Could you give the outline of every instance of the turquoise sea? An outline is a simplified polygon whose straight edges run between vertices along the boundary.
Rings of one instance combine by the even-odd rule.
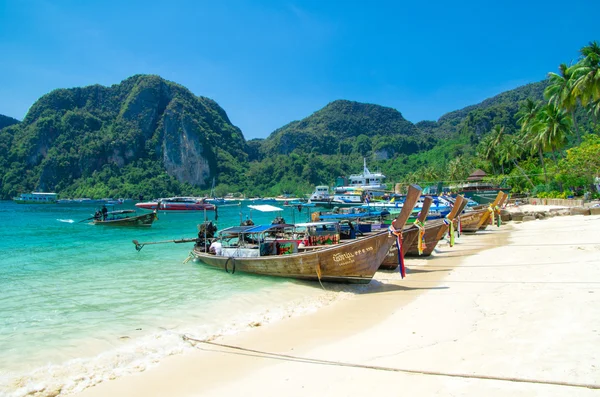
[[[44,395],[60,389],[62,395],[70,394],[102,381],[143,370],[158,363],[164,356],[182,353],[191,348],[180,336],[187,334],[202,338],[241,331],[256,322],[265,323],[313,310],[320,306],[351,296],[360,287],[327,285],[325,290],[315,283],[240,274],[232,275],[186,259],[193,243],[147,245],[138,253],[131,240],[158,241],[196,237],[198,224],[204,220],[204,213],[171,214],[162,212],[151,228],[113,228],[96,226],[80,221],[90,217],[98,207],[73,204],[35,205],[20,205],[3,200],[0,204],[0,366],[0,395],[23,396],[39,391]],[[249,216],[257,223],[270,222],[277,213],[258,213],[243,205],[218,207],[218,229],[239,224],[241,218]],[[307,221],[309,214],[306,209],[301,213],[295,208],[285,208],[283,215],[288,222]],[[134,209],[133,203],[124,203],[114,209]],[[214,212],[208,211],[207,217],[214,220]]]

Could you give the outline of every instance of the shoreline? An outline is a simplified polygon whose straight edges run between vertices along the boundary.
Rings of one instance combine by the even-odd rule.
[[[103,383],[83,391],[80,396],[155,396],[230,395],[360,395],[378,393],[385,395],[412,392],[418,395],[551,395],[595,395],[600,385],[597,375],[600,355],[600,246],[600,216],[570,216],[508,225],[461,237],[454,248],[438,247],[439,254],[429,259],[410,259],[407,264],[411,271],[402,282],[396,272],[377,272],[378,287],[307,315],[294,317],[215,340],[218,344],[236,346],[247,350],[199,343],[192,354],[171,357],[145,372]],[[322,363],[319,359],[338,363]]]
[[[256,350],[286,354],[303,355],[320,346],[332,344],[341,339],[365,332],[385,322],[390,317],[425,293],[446,288],[440,286],[451,272],[458,267],[465,256],[506,244],[511,227],[505,225],[503,229],[481,232],[475,235],[464,234],[451,249],[445,241],[439,242],[436,253],[428,258],[411,258],[407,260],[408,274],[406,279],[402,280],[397,271],[378,271],[372,285],[363,292],[357,292],[352,298],[338,301],[309,314],[297,316],[247,330],[239,334],[222,336],[212,341],[220,344],[243,346]],[[229,375],[235,374],[235,378],[249,376],[260,368],[266,370],[278,360],[273,357],[256,358],[257,354],[243,354],[214,345],[195,344],[199,350],[189,354],[169,357],[157,366],[146,371],[100,384],[85,390],[79,396],[97,396],[109,394],[126,395],[185,395],[204,394],[230,381]],[[210,377],[187,377],[181,378],[181,374],[189,374],[191,367],[196,374],[210,373]],[[222,376],[214,368],[227,368]]]

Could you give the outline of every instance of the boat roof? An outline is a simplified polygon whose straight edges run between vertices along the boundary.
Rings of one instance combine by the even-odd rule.
[[[323,221],[319,222],[315,222],[299,223],[295,224],[296,227],[308,227],[313,226],[318,227],[316,226],[330,225],[334,225],[338,223],[339,222],[329,221]]]
[[[266,212],[283,211],[283,209],[281,208],[270,205],[264,204],[266,205],[248,205],[249,208],[257,210],[262,212]]]
[[[244,232],[245,233],[259,233],[271,230],[281,229],[288,228],[292,228],[296,225],[290,224],[267,224],[263,225],[257,225],[252,227]]]
[[[355,219],[364,218],[379,217],[383,215],[390,215],[389,211],[386,210],[382,211],[375,211],[359,213],[349,213],[329,214],[325,214],[319,215],[320,219]]]
[[[135,210],[116,210],[118,211],[112,211],[106,213],[108,214],[120,214],[135,213]]]
[[[266,224],[262,225],[242,226],[235,226],[224,229],[219,234],[232,234],[230,235],[245,233],[243,234],[260,233],[271,230],[275,230],[287,228],[292,228],[296,225],[290,224]]]

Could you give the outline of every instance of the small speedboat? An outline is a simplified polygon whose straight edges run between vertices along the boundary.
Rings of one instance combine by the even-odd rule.
[[[194,211],[215,210],[215,205],[207,202],[205,198],[187,197],[171,197],[149,202],[137,203],[135,207],[148,210],[171,211],[175,212]]]

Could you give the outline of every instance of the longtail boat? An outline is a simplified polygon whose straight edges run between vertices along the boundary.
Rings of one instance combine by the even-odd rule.
[[[140,215],[135,215],[135,210],[120,210],[118,211],[113,211],[107,212],[105,220],[101,215],[99,215],[93,218],[92,222],[94,225],[105,226],[134,227],[150,227],[157,217],[155,212],[147,213]]]
[[[450,224],[464,208],[468,202],[461,196],[459,194],[451,211],[446,217],[446,219],[438,219],[427,222],[423,227],[424,231],[422,238],[424,242],[420,251],[419,247],[419,237],[417,237],[409,247],[409,248],[405,255],[408,256],[429,256],[448,230]]]
[[[243,230],[239,227],[222,230],[216,240],[221,246],[214,253],[206,252],[205,246],[196,244],[190,254],[191,258],[212,267],[224,270],[231,273],[240,272],[271,276],[294,278],[296,279],[348,283],[369,283],[391,247],[396,241],[396,233],[404,227],[419,197],[421,190],[419,186],[409,186],[407,198],[402,210],[395,220],[390,229],[351,240],[336,240],[335,234],[329,235],[328,240],[334,240],[332,245],[309,245],[288,240],[266,240],[267,234],[272,234],[274,225],[263,225]],[[279,231],[284,232],[287,225],[280,227]],[[311,238],[322,239],[322,235],[313,236]]]
[[[490,213],[488,216],[488,221],[483,223],[480,227],[479,230],[485,230],[489,224],[495,223],[494,221],[498,219],[500,219],[500,210],[503,206],[505,202],[508,197],[508,194],[504,192],[498,192],[503,194],[503,195],[499,202],[497,206],[491,207],[491,206],[487,209]],[[492,210],[493,212],[493,217],[492,214]],[[498,223],[499,227],[500,223]]]
[[[489,209],[493,209],[497,206],[504,195],[503,191],[499,191],[496,198],[488,207],[481,208],[461,215],[461,219],[462,229],[463,232],[475,232],[479,230],[481,226],[485,224],[488,220],[491,213]]]
[[[402,233],[402,255],[406,254],[411,245],[415,242],[418,237],[420,229],[415,224],[404,226]],[[381,270],[393,270],[397,268],[399,264],[398,251],[396,245],[392,245],[380,267]],[[415,223],[419,222],[421,225],[426,219],[432,202],[432,198],[428,196],[423,201],[423,206],[417,217]]]

